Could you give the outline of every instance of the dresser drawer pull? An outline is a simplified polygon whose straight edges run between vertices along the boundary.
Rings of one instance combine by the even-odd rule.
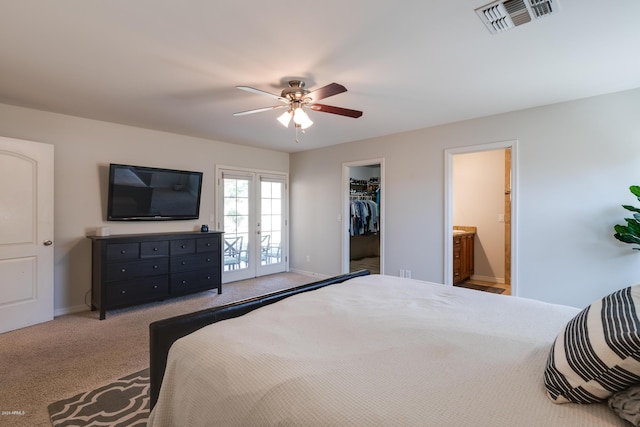
[[[186,248],[186,245],[182,244],[184,245],[181,245],[181,248],[184,249]]]
[[[211,258],[207,258],[206,260],[207,262],[211,262]]]
[[[186,265],[186,261],[182,261],[181,264],[182,265]]]
[[[122,289],[121,294],[125,294],[126,292],[127,291],[123,290]]]
[[[121,270],[122,273],[126,272],[126,270],[127,269],[123,268]]]
[[[158,287],[158,285],[154,285],[153,288],[153,289],[157,289]]]
[[[211,246],[211,243],[206,243],[206,246],[209,247]]]
[[[121,250],[121,254],[125,254],[126,252],[126,250]]]
[[[155,248],[154,246],[153,251],[158,251],[159,250],[156,246]]]
[[[158,265],[154,265],[153,268],[154,269],[158,269],[159,268]]]
[[[185,284],[187,283],[186,280],[181,280],[183,281],[180,283]]]

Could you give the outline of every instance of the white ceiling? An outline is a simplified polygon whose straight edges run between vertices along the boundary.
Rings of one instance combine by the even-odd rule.
[[[0,102],[48,111],[235,143],[293,152],[532,107],[640,87],[640,0],[559,0],[559,13],[492,36],[473,10],[489,2],[485,0],[339,0],[309,1],[271,0],[0,0]],[[311,90],[336,81],[349,91],[326,99],[321,103],[365,111],[359,120],[315,111],[309,113],[314,123],[296,145],[294,128],[286,129],[276,121],[282,109],[234,118],[232,113],[277,104],[272,99],[235,89],[236,85],[246,85],[278,94],[291,77],[302,78]]]

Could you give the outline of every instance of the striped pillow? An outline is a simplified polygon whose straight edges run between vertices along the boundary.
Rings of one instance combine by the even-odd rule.
[[[551,349],[544,374],[544,383],[549,397],[556,403],[574,402],[579,403],[591,403],[603,401],[616,392],[626,389],[633,384],[640,382],[640,284],[615,292],[592,304],[583,310],[570,321],[556,339]]]

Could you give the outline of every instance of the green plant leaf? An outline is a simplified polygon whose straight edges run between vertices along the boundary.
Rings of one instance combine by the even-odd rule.
[[[639,235],[640,237],[640,225],[637,220],[629,218],[625,218],[630,233],[632,234]]]
[[[629,189],[632,194],[633,194],[640,199],[640,186],[636,185],[631,185]]]
[[[637,208],[633,206],[629,205],[622,205],[623,208],[630,211],[635,212],[640,212],[640,208]]]
[[[627,226],[618,224],[614,226],[614,230],[618,233],[620,234],[624,234],[629,233],[629,230]]]
[[[617,233],[613,236],[617,239],[625,243],[635,244],[639,244],[640,246],[640,237],[627,233]]]

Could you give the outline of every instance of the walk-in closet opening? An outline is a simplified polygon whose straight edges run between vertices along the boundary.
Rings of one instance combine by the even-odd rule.
[[[345,183],[345,240],[343,262],[343,272],[352,272],[364,269],[370,270],[374,274],[382,273],[383,223],[383,162],[378,161],[350,163],[345,165],[343,176]]]

